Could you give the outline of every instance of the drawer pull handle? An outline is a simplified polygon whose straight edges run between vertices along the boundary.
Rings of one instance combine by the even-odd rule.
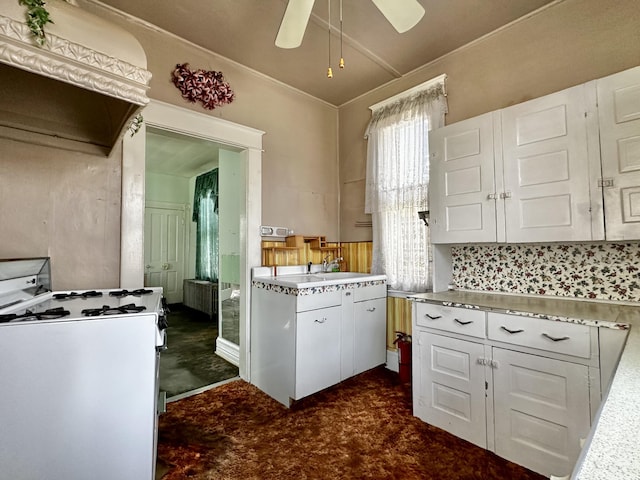
[[[322,320],[315,319],[314,322],[320,323],[321,324],[325,323],[327,319],[325,318],[320,319]]]
[[[509,333],[510,334],[515,334],[524,332],[524,330],[522,329],[515,330],[511,330],[504,326],[501,326],[500,329],[505,331]]]
[[[456,318],[454,318],[454,321],[459,324],[462,325],[467,325],[473,323],[473,321],[463,321]]]
[[[569,336],[559,337],[553,337],[549,335],[546,333],[542,333],[542,336],[546,338],[555,342],[562,341],[570,339],[570,337]]]
[[[367,309],[368,312],[373,312],[377,309],[374,307]]]
[[[433,316],[429,314],[425,314],[425,316],[432,320],[436,320],[442,318],[442,316]]]

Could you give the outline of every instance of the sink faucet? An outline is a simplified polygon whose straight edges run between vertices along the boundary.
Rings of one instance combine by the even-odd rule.
[[[328,258],[329,259],[331,255],[327,255],[323,260],[322,267],[323,268],[323,272],[326,273],[332,271],[334,266],[338,266],[339,267],[340,262],[343,261],[343,257],[336,257],[330,262],[328,262]]]

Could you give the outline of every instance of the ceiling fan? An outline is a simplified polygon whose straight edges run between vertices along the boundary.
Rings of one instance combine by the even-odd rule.
[[[315,0],[289,0],[275,42],[276,46],[282,48],[295,48],[301,45],[306,28]],[[399,33],[404,33],[417,24],[425,13],[424,9],[417,0],[371,0],[380,11]]]

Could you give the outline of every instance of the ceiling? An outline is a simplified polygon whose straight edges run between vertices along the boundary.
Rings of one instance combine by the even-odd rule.
[[[427,12],[414,28],[403,34],[398,34],[370,0],[343,0],[343,55],[347,66],[342,71],[337,67],[340,56],[339,0],[331,0],[331,64],[334,74],[330,80],[326,76],[328,61],[328,0],[316,0],[301,46],[295,49],[275,48],[274,41],[287,4],[287,0],[182,0],[178,2],[166,0],[101,0],[99,1],[155,25],[178,36],[332,104],[338,106],[390,81],[401,77],[449,52],[529,13],[555,0],[419,0]],[[192,65],[192,68],[216,68],[212,66]],[[233,85],[234,78],[225,78]]]
[[[152,127],[146,127],[146,171],[149,172],[189,178],[193,177],[217,167],[220,148],[230,148],[211,141],[162,130]]]

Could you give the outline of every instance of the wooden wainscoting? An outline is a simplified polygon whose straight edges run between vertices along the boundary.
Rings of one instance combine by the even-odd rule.
[[[322,250],[312,248],[311,242],[304,242],[300,247],[288,247],[281,241],[262,241],[262,266],[271,266],[276,265],[280,266],[299,265],[305,265],[309,262],[316,264],[321,264],[324,258],[330,254],[330,260],[334,258],[335,253],[340,251],[341,244],[337,242],[327,242],[326,247]],[[342,270],[347,271],[343,266]]]
[[[344,242],[340,243],[344,265],[342,270],[346,271],[364,273],[371,273],[372,255],[372,242]]]
[[[397,350],[396,345],[393,343],[396,338],[395,332],[398,331],[412,335],[412,302],[403,297],[387,296],[387,350]]]
[[[341,271],[365,273],[371,273],[372,242],[328,242],[323,250],[314,249],[311,242],[304,242],[300,247],[288,247],[281,241],[262,241],[263,262],[263,266],[281,265],[305,265],[310,261],[315,264],[321,264],[326,255],[330,255],[330,260],[336,256],[342,256],[344,260],[341,265]]]

